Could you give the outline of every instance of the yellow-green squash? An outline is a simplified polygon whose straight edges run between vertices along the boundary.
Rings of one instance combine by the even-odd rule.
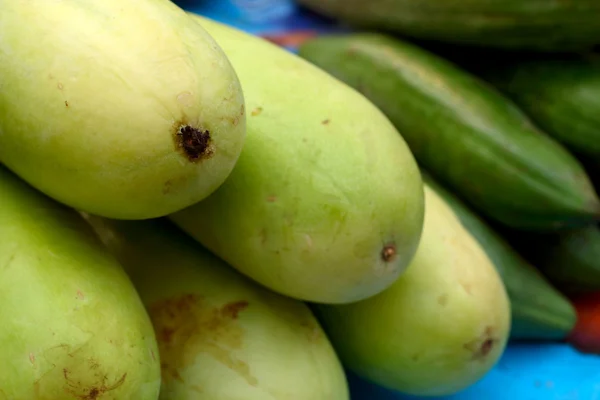
[[[212,37],[169,0],[87,0],[39,1],[3,0],[0,15],[0,161],[32,186],[53,198],[72,207],[112,218],[141,219],[162,216],[194,204],[214,191],[228,176],[240,154],[245,136],[245,105],[241,86],[231,65]]]
[[[424,230],[416,255],[406,273],[384,292],[367,300],[347,305],[317,305],[317,314],[344,364],[362,377],[389,388],[416,395],[443,395],[455,393],[475,383],[494,366],[504,350],[509,336],[511,313],[507,293],[498,274],[486,253],[462,225],[450,208],[427,184],[425,190],[426,205]]]
[[[86,217],[106,245],[123,265],[135,284],[152,320],[157,335],[162,363],[161,400],[349,400],[349,394],[345,375],[338,358],[319,324],[307,306],[301,302],[278,295],[258,285],[234,270],[165,220],[139,221],[115,221],[87,215]]]
[[[275,291],[298,299],[326,303],[345,303],[369,297],[391,285],[403,272],[414,255],[422,231],[424,198],[419,169],[404,140],[388,119],[366,98],[345,84],[297,56],[262,39],[190,13],[217,40],[236,70],[243,85],[248,112],[246,143],[239,160],[229,178],[215,193],[199,203],[170,216],[177,225],[239,271]]]
[[[77,213],[36,191],[0,165],[0,286],[0,400],[157,400],[160,386],[160,362],[157,344],[151,322],[135,289],[122,268],[104,247],[87,224]]]

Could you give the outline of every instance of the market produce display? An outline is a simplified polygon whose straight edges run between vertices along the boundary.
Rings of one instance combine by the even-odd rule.
[[[0,10],[0,391],[0,400],[362,400],[351,375],[403,397],[446,398],[471,388],[494,370],[513,342],[561,343],[580,353],[600,357],[600,56],[600,4],[595,1],[531,2],[480,0],[407,2],[402,0],[355,2],[302,0],[297,2],[350,31],[295,35],[296,52],[273,34],[260,37],[191,11],[170,0],[4,1]]]

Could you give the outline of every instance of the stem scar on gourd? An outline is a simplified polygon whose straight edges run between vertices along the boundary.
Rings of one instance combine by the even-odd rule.
[[[395,245],[392,243],[384,246],[381,252],[381,259],[385,262],[391,262],[395,259],[396,255],[397,254]]]
[[[212,139],[208,130],[195,128],[187,124],[183,124],[178,127],[175,133],[175,140],[177,148],[192,162],[196,162],[204,159],[209,158],[213,155]]]

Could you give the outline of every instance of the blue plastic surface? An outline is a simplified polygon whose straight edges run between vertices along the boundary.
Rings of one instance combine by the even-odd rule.
[[[564,344],[533,344],[511,343],[501,360],[482,380],[462,392],[452,396],[436,397],[428,397],[432,400],[600,400],[600,357],[593,355],[585,355]],[[412,400],[424,398],[396,394],[351,376],[350,381],[353,400]]]
[[[450,396],[425,398],[431,400],[600,400],[600,356],[582,354],[566,344],[554,343],[539,344],[525,343],[510,343],[499,363],[483,379],[460,393]],[[339,31],[345,29],[299,7],[289,0],[180,0],[175,2],[183,8],[257,35],[283,35],[292,32],[323,32],[335,30]],[[352,393],[352,400],[415,400],[424,398],[405,395],[389,391],[361,380],[349,372],[348,375]],[[270,10],[261,17],[256,14],[259,7]],[[244,6],[255,7],[251,14],[247,10],[243,10]],[[286,46],[289,50],[294,51],[294,46]]]

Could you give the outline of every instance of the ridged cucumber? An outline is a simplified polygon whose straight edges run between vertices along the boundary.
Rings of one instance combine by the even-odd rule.
[[[320,13],[349,23],[359,27],[394,31],[407,36],[463,44],[477,45],[495,48],[508,48],[542,50],[549,51],[588,48],[600,42],[600,3],[596,0],[563,0],[559,1],[539,0],[460,0],[456,1],[440,0],[422,0],[418,1],[398,0],[299,0],[300,3]]]
[[[510,299],[512,312],[511,339],[564,339],[574,327],[576,320],[576,311],[568,299],[548,282],[540,272],[527,262],[496,232],[488,224],[457,197],[432,178],[429,173],[422,171],[422,179],[433,190],[448,204],[464,226],[483,248],[501,276]]]
[[[298,50],[300,55],[360,91],[380,108],[396,126],[409,145],[418,162],[454,192],[470,202],[477,210],[507,226],[521,229],[548,231],[567,226],[581,226],[598,218],[600,214],[600,202],[581,163],[561,145],[535,127],[523,112],[495,88],[443,58],[414,45],[383,34],[382,33],[333,34],[312,39],[303,43]]]
[[[481,73],[482,77],[493,84],[510,97],[532,118],[535,123],[574,152],[600,158],[600,60],[589,57],[575,57],[563,58],[553,57],[509,63],[491,68]]]
[[[600,291],[600,225],[590,225],[585,227],[553,234],[533,235],[520,232],[512,232],[507,236],[516,249],[541,270],[555,286],[568,295],[580,295]]]

